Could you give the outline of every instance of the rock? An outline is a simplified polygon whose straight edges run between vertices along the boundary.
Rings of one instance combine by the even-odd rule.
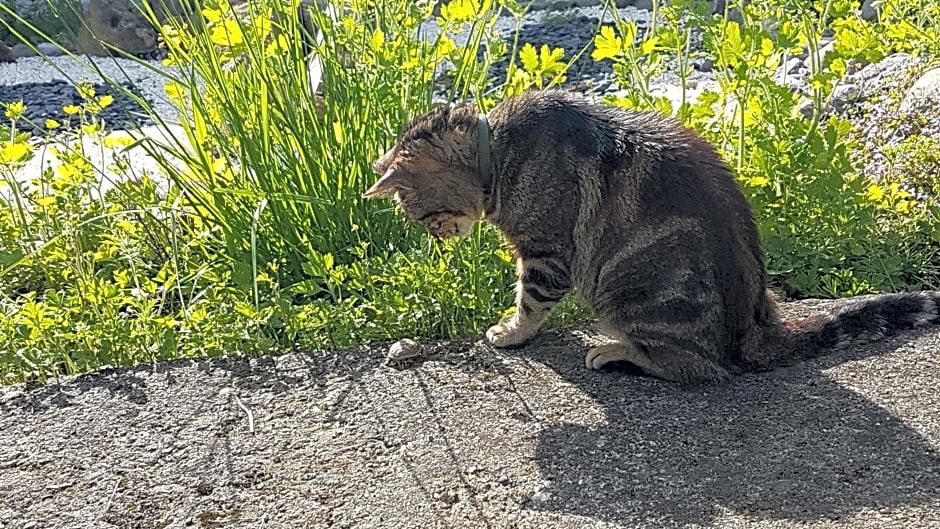
[[[858,86],[854,84],[841,84],[834,89],[832,95],[830,103],[831,108],[836,111],[840,111],[847,105],[853,103],[859,99],[861,92]]]
[[[895,53],[876,63],[869,64],[846,76],[843,82],[853,84],[859,87],[860,91],[858,99],[863,100],[871,98],[874,94],[903,88],[909,85],[911,78],[911,71],[923,62],[922,58],[912,56],[906,53]]]
[[[537,503],[544,503],[549,501],[552,497],[551,493],[547,491],[539,491],[534,493],[530,500]]]
[[[899,110],[902,114],[917,112],[921,112],[932,109],[940,108],[940,68],[934,68],[924,73],[908,90],[901,103]]]
[[[389,349],[387,357],[390,360],[396,361],[410,359],[421,355],[423,351],[423,347],[413,340],[407,339],[402,339],[392,345]]]
[[[10,10],[25,21],[25,24],[8,16],[0,10],[0,17],[9,27],[0,22],[0,37],[11,43],[27,42],[32,43],[44,42],[49,39],[64,42],[69,41],[80,25],[80,14],[83,10],[78,0],[1,0],[0,4]]]
[[[138,11],[137,7],[132,4],[131,0],[89,0],[84,23],[78,34],[78,46],[87,55],[102,56],[110,56],[109,45],[130,54],[141,54],[154,51],[158,44],[157,31]]]
[[[36,56],[36,53],[30,46],[20,43],[13,45],[12,50],[13,55],[17,58],[23,58]]]
[[[804,118],[808,119],[812,119],[814,115],[815,111],[815,105],[813,100],[809,98],[803,98],[800,103],[798,108],[800,113]]]
[[[631,2],[617,2],[626,5],[631,5],[636,8],[645,10],[652,11],[653,7],[653,0],[634,0]],[[623,7],[625,6],[618,5],[618,7]]]
[[[11,49],[2,41],[0,41],[0,63],[16,63],[16,58]]]
[[[821,67],[825,67],[825,59],[827,55],[835,51],[835,41],[831,40],[823,44],[824,41],[820,40],[820,47],[818,50],[819,63]]]
[[[51,8],[48,0],[0,0],[30,24],[37,28],[37,33],[25,28],[19,28],[26,42],[37,43],[48,40],[41,35],[46,34],[51,40],[65,44],[71,50],[96,55],[108,55],[108,46],[103,46],[99,41],[115,47],[125,52],[139,56],[154,52],[157,48],[157,30],[141,12],[143,7],[142,2],[146,1],[155,13],[160,24],[165,23],[171,15],[191,23],[196,21],[195,14],[199,12],[196,0],[53,0]],[[77,34],[77,43],[71,39]]]
[[[39,53],[39,54],[48,57],[59,56],[64,55],[64,51],[54,44],[45,42],[35,45]]]
[[[808,94],[812,92],[809,84],[806,80],[806,69],[801,69],[800,72],[805,75],[789,75],[783,76],[782,80],[777,83],[787,87],[792,93],[799,93]]]
[[[873,6],[874,0],[864,0],[861,5],[860,10],[860,15],[864,20],[869,21],[875,21],[878,17],[878,13],[877,9]]]
[[[793,57],[788,60],[784,67],[785,74],[796,74],[804,65],[803,60],[797,57]]]

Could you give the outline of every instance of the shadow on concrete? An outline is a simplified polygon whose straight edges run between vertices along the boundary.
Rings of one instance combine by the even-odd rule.
[[[555,347],[540,348],[538,342],[516,353],[544,362],[604,406],[609,418],[607,427],[592,429],[568,423],[543,431],[534,456],[542,473],[552,484],[542,502],[529,502],[526,508],[578,515],[633,526],[654,520],[676,524],[710,524],[723,510],[757,518],[802,521],[837,519],[863,509],[919,505],[940,499],[940,458],[927,440],[890,413],[827,377],[821,370],[841,362],[889,352],[904,342],[903,336],[848,355],[840,355],[764,373],[741,376],[725,384],[683,389],[660,381],[621,373],[591,374],[582,366],[586,345],[559,356]],[[539,341],[559,339],[548,335]]]

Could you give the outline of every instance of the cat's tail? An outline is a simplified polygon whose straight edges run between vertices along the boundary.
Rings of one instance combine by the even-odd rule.
[[[926,291],[914,293],[884,294],[861,298],[846,305],[835,311],[798,319],[783,321],[780,326],[765,335],[763,363],[777,365],[792,360],[813,358],[829,353],[877,341],[897,334],[902,331],[933,324],[940,324],[940,291]]]

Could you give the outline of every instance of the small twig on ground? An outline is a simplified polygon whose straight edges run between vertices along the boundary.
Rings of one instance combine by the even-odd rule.
[[[105,506],[98,518],[101,519],[106,515],[109,510],[115,496],[121,480],[120,478],[116,480]]]
[[[233,393],[233,396],[236,402],[245,412],[247,414],[249,426],[249,431],[252,435],[255,433],[254,429],[253,414],[250,409],[245,406],[238,397],[237,394]]]

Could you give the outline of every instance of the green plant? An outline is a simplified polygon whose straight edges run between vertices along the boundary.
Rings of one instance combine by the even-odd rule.
[[[75,132],[61,134],[49,152],[56,161],[28,183],[17,178],[18,172],[37,153],[24,135],[11,132],[8,139],[0,141],[0,173],[7,200],[0,202],[0,382],[46,378],[60,372],[81,372],[107,365],[123,365],[182,356],[210,356],[230,352],[269,351],[273,342],[259,325],[265,316],[254,311],[244,293],[230,286],[231,266],[204,259],[212,251],[208,228],[174,204],[179,196],[160,197],[155,181],[144,174],[133,180],[115,182],[102,192],[103,174],[91,161],[91,148],[132,146],[133,137],[106,134],[96,113],[111,103],[111,96],[96,96],[87,84],[78,85],[85,103],[64,109],[77,121]],[[15,122],[25,110],[22,104],[7,104],[5,114]],[[128,168],[127,154],[116,156],[117,170]],[[68,125],[49,120],[44,124],[50,131]]]
[[[482,225],[466,240],[441,243],[408,223],[387,204],[363,201],[359,196],[375,177],[369,167],[405,122],[431,106],[441,64],[451,64],[447,99],[476,98],[486,110],[509,93],[562,81],[567,64],[560,61],[561,51],[516,44],[510,49],[491,33],[498,8],[523,14],[516,4],[460,0],[443,6],[439,20],[448,33],[469,25],[468,44],[460,47],[444,34],[431,43],[412,39],[421,20],[430,14],[430,2],[388,1],[377,5],[354,1],[340,17],[314,11],[310,17],[323,39],[301,39],[303,28],[291,14],[299,5],[273,0],[237,11],[224,2],[206,4],[198,26],[175,20],[161,29],[173,68],[167,71],[167,94],[178,101],[184,136],[165,142],[145,138],[127,146],[154,156],[171,185],[167,197],[159,196],[151,178],[127,178],[102,197],[90,192],[99,178],[80,146],[88,139],[106,140],[95,111],[108,103],[86,92],[86,104],[71,110],[83,126],[70,136],[73,148],[60,151],[58,172],[45,172],[38,190],[20,186],[12,175],[31,154],[23,136],[12,137],[0,165],[14,192],[0,212],[13,222],[4,239],[4,297],[0,326],[11,331],[0,349],[0,369],[11,381],[170,357],[256,352],[295,347],[333,347],[377,339],[478,334],[511,304],[512,260],[494,231]],[[508,80],[491,79],[488,66],[500,57],[512,60]],[[313,51],[320,60],[320,83],[311,78],[307,65]]]
[[[936,56],[940,54],[940,0],[916,0],[912,1],[890,0],[880,0],[874,3],[879,11],[879,23],[880,35],[892,51],[899,51],[908,52],[914,55]]]

